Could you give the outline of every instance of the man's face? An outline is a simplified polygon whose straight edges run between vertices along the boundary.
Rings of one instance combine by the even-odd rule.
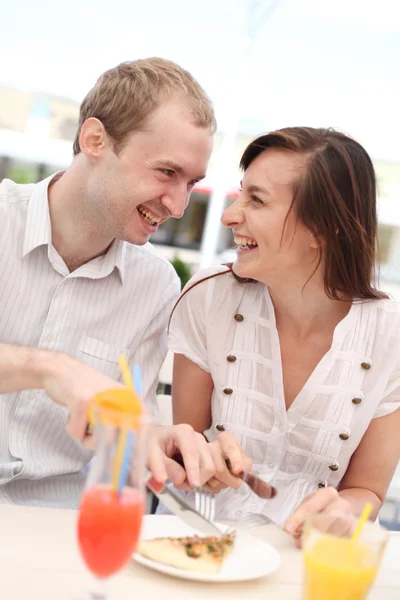
[[[180,218],[188,203],[191,191],[196,183],[204,177],[213,146],[213,133],[211,128],[195,126],[190,112],[179,99],[172,99],[160,106],[147,120],[141,130],[132,132],[123,148],[117,156],[113,150],[111,144],[106,144],[94,162],[88,179],[87,192],[91,214],[102,235],[127,241],[137,245],[145,244],[161,223],[171,217]]]

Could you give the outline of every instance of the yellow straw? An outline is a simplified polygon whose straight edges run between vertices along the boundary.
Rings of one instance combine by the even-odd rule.
[[[365,523],[368,519],[372,509],[372,504],[368,503],[364,506],[362,513],[358,522],[355,530],[351,539],[351,543],[354,544],[357,542],[360,535],[363,527]]]
[[[124,356],[123,354],[119,356],[119,362],[125,386],[132,392],[134,391],[132,378],[131,375],[127,360],[125,354]]]
[[[120,436],[115,459],[113,473],[113,477],[112,486],[115,491],[118,491],[119,479],[123,461],[126,442],[127,438],[128,429],[125,425],[122,430]],[[134,392],[133,384],[126,356],[122,354],[119,357],[119,362],[125,385],[133,394],[133,390]]]

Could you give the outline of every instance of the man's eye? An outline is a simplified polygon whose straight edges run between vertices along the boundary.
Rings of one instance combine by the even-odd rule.
[[[258,197],[254,195],[250,195],[251,202],[252,201],[256,203],[263,204],[263,201]]]
[[[169,177],[172,177],[174,175],[174,171],[171,169],[161,169],[162,172]]]

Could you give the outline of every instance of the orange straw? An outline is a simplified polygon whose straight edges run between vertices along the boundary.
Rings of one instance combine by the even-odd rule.
[[[125,453],[125,449],[127,441],[128,427],[125,425],[122,429],[117,449],[113,471],[112,486],[115,491],[118,491],[121,471]],[[134,391],[133,384],[127,360],[125,355],[120,355],[119,362],[125,385],[133,395]]]

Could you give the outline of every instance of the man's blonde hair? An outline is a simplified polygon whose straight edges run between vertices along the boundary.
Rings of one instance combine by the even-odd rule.
[[[88,93],[81,104],[79,123],[73,146],[74,156],[80,152],[79,138],[82,125],[88,118],[93,117],[99,119],[114,142],[114,149],[117,154],[123,146],[127,136],[133,131],[140,127],[148,116],[157,109],[163,100],[174,94],[179,94],[192,112],[194,123],[201,127],[210,127],[214,132],[216,128],[216,121],[212,102],[203,89],[193,76],[174,62],[160,58],[148,58],[125,62],[105,72],[100,76],[95,85]]]

